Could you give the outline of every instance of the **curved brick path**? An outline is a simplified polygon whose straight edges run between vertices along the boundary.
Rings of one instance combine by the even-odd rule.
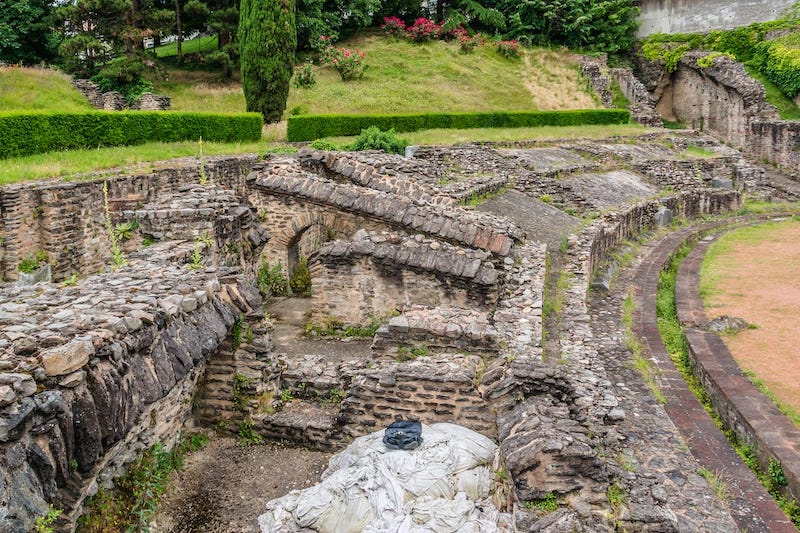
[[[634,276],[634,284],[637,301],[635,332],[642,342],[645,354],[659,369],[659,385],[667,400],[665,410],[686,441],[692,453],[703,468],[715,473],[727,482],[730,498],[728,502],[731,514],[741,531],[790,532],[798,531],[730,446],[725,437],[689,389],[668,355],[659,335],[656,322],[656,298],[659,275],[673,253],[683,242],[703,233],[738,222],[711,222],[678,231],[658,240],[643,259]],[[699,317],[700,310],[705,315],[698,293],[699,269],[705,247],[700,247],[683,269],[677,292],[680,297],[676,302],[683,310],[683,317]],[[753,404],[755,397],[764,397],[751,384],[749,390],[744,390],[740,371],[731,358],[727,363],[717,366],[715,376],[724,387],[736,383],[736,388],[730,390],[730,395]],[[723,343],[716,337],[705,345],[716,353]],[[698,337],[697,330],[689,330],[689,336]],[[740,378],[725,380],[724,376]]]

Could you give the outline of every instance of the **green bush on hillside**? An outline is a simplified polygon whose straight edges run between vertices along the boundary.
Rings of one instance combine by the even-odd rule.
[[[258,141],[261,137],[262,121],[260,115],[254,113],[232,114],[220,114],[177,112],[109,112],[98,111],[82,113],[10,112],[0,113],[0,158],[28,155],[53,151],[104,146],[120,146],[141,144],[147,142],[166,142],[201,139],[212,142]]]
[[[427,113],[392,115],[302,115],[289,117],[287,124],[287,140],[292,141],[307,141],[327,137],[359,135],[363,129],[374,126],[381,130],[393,129],[398,132],[407,132],[431,129],[511,128],[516,127],[559,126],[625,124],[630,120],[630,111],[617,109],[594,109],[590,110],[511,112],[443,113]]]
[[[349,145],[346,149],[355,151],[374,150],[382,150],[387,153],[401,154],[405,154],[405,149],[409,144],[406,140],[398,137],[393,129],[386,131],[382,131],[374,126],[362,130],[356,139],[353,144]]]

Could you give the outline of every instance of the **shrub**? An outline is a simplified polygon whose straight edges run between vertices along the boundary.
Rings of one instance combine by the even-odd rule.
[[[365,150],[382,150],[388,153],[405,154],[405,149],[409,143],[405,140],[398,137],[393,128],[386,131],[381,131],[377,126],[373,126],[363,129],[352,145],[348,146],[348,150],[362,151]]]
[[[311,286],[312,286],[310,274],[306,257],[300,257],[298,264],[290,280],[290,284],[291,292],[296,295],[307,297],[311,295]]]
[[[431,20],[420,16],[413,25],[406,30],[407,35],[413,40],[418,42],[422,42],[434,39],[438,39],[441,35],[442,31],[441,25],[437,24]]]
[[[384,23],[380,26],[383,31],[388,35],[395,36],[403,36],[406,30],[406,26],[404,22],[397,17],[392,16],[384,18]]]
[[[248,111],[260,112],[267,123],[277,122],[281,120],[286,104],[292,72],[297,39],[295,27],[295,0],[241,0],[238,34],[239,38],[242,85]]]
[[[339,149],[337,145],[332,142],[326,140],[320,139],[316,139],[310,143],[309,147],[315,150],[326,151],[336,151]]]
[[[5,158],[54,151],[105,146],[121,146],[141,144],[147,142],[170,142],[184,140],[196,140],[202,137],[205,141],[218,142],[256,141],[261,138],[262,121],[260,116],[253,114],[223,114],[176,112],[152,112],[142,111],[120,112],[91,111],[82,113],[24,112],[0,112],[0,158]]]
[[[467,30],[462,27],[458,27],[452,32],[458,42],[460,52],[465,54],[473,51],[477,47],[485,43],[482,37],[478,36],[470,36]]]
[[[335,48],[330,53],[329,64],[340,74],[342,81],[347,81],[361,78],[367,66],[365,62],[365,53],[358,50],[351,51],[349,48]]]
[[[627,110],[613,109],[597,109],[593,110],[510,112],[450,113],[429,113],[394,115],[305,115],[288,117],[287,135],[288,141],[307,141],[328,137],[358,135],[362,130],[371,126],[375,126],[382,130],[393,129],[397,132],[407,132],[430,129],[506,128],[511,127],[566,126],[596,124],[623,124],[629,122],[630,114]]]
[[[299,88],[308,88],[312,87],[317,83],[313,69],[313,65],[311,62],[307,62],[302,65],[295,68],[294,81],[294,87]]]
[[[500,54],[507,58],[514,59],[520,58],[522,54],[519,41],[513,40],[508,40],[506,41],[498,41],[496,44],[497,49]]]
[[[271,267],[268,262],[264,262],[259,269],[257,277],[257,285],[259,290],[264,297],[277,296],[288,296],[288,289],[287,280],[283,272],[282,265],[278,263]]]

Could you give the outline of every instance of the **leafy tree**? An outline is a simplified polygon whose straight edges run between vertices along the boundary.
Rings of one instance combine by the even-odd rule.
[[[240,58],[243,90],[248,111],[261,112],[266,122],[276,122],[281,119],[285,106],[293,71],[294,55],[297,43],[295,24],[295,7],[294,0],[242,0],[240,6],[240,18],[238,34],[241,54]]]
[[[150,87],[144,76],[145,71],[155,65],[144,50],[144,39],[166,33],[172,25],[174,12],[157,4],[157,0],[72,0],[56,10],[56,20],[60,21],[62,34],[64,39],[59,48],[67,72],[86,77],[93,77],[106,89],[118,89],[131,99]]]
[[[5,0],[0,9],[0,61],[11,63],[33,64],[54,59],[57,55],[58,40],[56,35],[49,26],[49,19],[52,12],[52,0]]]
[[[381,0],[297,0],[297,28],[298,48],[305,50],[313,49],[318,41],[320,36],[325,35],[336,40],[360,28],[366,27],[373,23],[382,6]]]

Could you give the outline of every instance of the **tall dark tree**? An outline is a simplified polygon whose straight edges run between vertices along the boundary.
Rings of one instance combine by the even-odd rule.
[[[293,69],[295,51],[297,43],[295,23],[295,0],[241,0],[239,30],[238,30],[242,84],[248,111],[260,112],[267,123],[280,121],[285,108]]]
[[[4,0],[0,5],[0,61],[10,63],[32,64],[52,61],[57,55],[58,38],[50,26],[50,16],[52,12],[52,0]]]

